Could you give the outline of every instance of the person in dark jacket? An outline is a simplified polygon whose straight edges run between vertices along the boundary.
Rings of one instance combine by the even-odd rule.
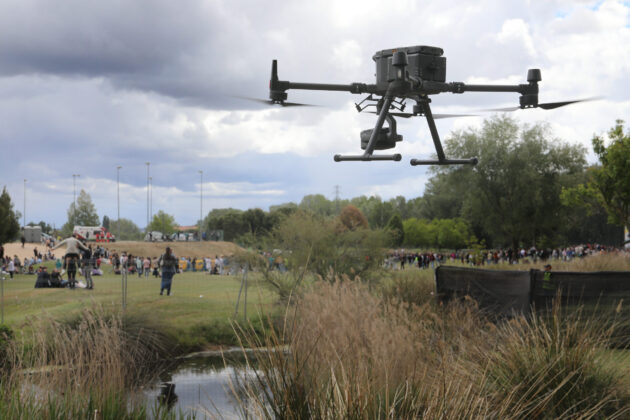
[[[161,255],[157,264],[162,267],[162,278],[160,294],[161,296],[165,290],[170,297],[171,292],[171,288],[173,276],[177,273],[178,261],[176,257],[173,253],[170,247],[167,247],[164,254]]]

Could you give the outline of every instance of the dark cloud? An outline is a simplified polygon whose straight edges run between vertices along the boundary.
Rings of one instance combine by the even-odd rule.
[[[341,2],[330,0],[316,2],[197,0],[183,2],[161,1],[10,0],[0,3],[0,179],[20,198],[23,178],[28,178],[34,197],[40,197],[41,218],[64,218],[71,194],[71,173],[81,173],[83,183],[94,182],[92,194],[99,207],[111,215],[115,198],[111,185],[121,164],[121,179],[129,190],[125,213],[143,221],[143,188],[146,184],[146,161],[150,161],[154,184],[179,203],[172,209],[194,220],[196,210],[186,210],[187,195],[195,191],[199,170],[204,170],[204,179],[235,186],[232,193],[216,198],[206,206],[261,207],[288,201],[299,201],[305,193],[332,195],[334,185],[341,185],[344,196],[354,196],[371,191],[402,191],[410,197],[421,194],[425,170],[408,166],[409,157],[427,157],[432,151],[425,120],[399,121],[399,128],[409,146],[403,162],[333,163],[333,153],[359,153],[358,132],[374,124],[373,116],[357,116],[351,104],[362,97],[345,93],[289,91],[289,100],[324,106],[263,112],[266,107],[234,96],[267,97],[271,59],[279,59],[280,79],[301,82],[345,83],[374,81],[373,53],[384,48],[422,44],[443,47],[448,61],[447,81],[462,81],[483,78],[489,82],[516,75],[524,83],[528,67],[542,68],[541,98],[549,101],[598,94],[623,102],[627,88],[627,48],[620,48],[613,40],[627,36],[627,30],[590,33],[586,41],[578,30],[581,20],[575,18],[583,6],[569,1],[497,1],[465,2],[450,0],[435,2]],[[443,94],[433,98],[434,112],[456,112],[518,103],[518,95],[473,93],[464,95]],[[460,121],[439,120],[441,138],[446,138],[450,129]],[[607,128],[619,114],[605,123],[593,122],[593,130]],[[162,206],[173,205],[166,196]],[[254,195],[255,190],[266,191],[266,195]],[[559,25],[557,19],[574,19]]]

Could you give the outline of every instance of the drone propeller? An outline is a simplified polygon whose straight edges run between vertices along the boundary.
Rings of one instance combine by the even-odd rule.
[[[588,98],[576,100],[557,102],[544,103],[536,105],[535,107],[544,109],[545,110],[549,110],[576,103],[592,101],[601,99],[601,97],[591,97],[593,98]],[[525,109],[518,106],[513,107],[499,108],[489,109],[485,109],[482,111],[505,112],[511,112],[516,111],[520,109]]]
[[[249,97],[237,96],[233,96],[240,99],[261,103],[268,105],[279,105],[285,107],[298,106],[302,106],[317,107],[318,105],[298,103],[292,102],[288,102],[280,100],[281,101],[275,101]]]
[[[473,114],[432,114],[433,118],[436,119],[453,118],[462,117],[477,116]],[[396,112],[390,112],[389,115],[404,118],[410,118],[416,116],[421,116],[421,114],[404,113]],[[378,114],[377,112],[371,111],[367,111],[367,113]]]

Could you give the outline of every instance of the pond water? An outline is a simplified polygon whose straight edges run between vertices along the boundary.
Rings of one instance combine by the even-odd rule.
[[[236,374],[240,378],[246,376],[253,375],[254,371],[246,367],[241,349],[233,349],[223,353],[224,357],[219,353],[215,352],[197,353],[178,360],[176,364],[169,370],[161,374],[159,379],[145,388],[144,393],[149,408],[162,404],[176,414],[194,414],[196,419],[211,419],[215,418],[230,419],[236,419],[241,418],[237,400],[234,396],[230,386],[236,382]]]

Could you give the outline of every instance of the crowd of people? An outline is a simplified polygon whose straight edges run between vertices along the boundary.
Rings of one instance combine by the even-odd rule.
[[[402,269],[406,267],[433,268],[448,261],[458,261],[465,265],[479,266],[504,263],[505,264],[526,264],[551,261],[570,261],[576,258],[581,258],[586,256],[612,252],[619,252],[624,251],[614,247],[597,244],[585,244],[569,247],[549,249],[539,249],[532,247],[528,249],[522,248],[515,250],[511,248],[491,250],[460,250],[449,252],[436,252],[430,251],[422,252],[408,251],[401,249],[389,253],[385,261],[386,267],[393,269]]]
[[[3,274],[7,274],[12,278],[17,274],[29,274],[37,276],[36,287],[67,287],[74,289],[77,285],[77,273],[84,277],[85,283],[78,283],[82,288],[93,289],[94,285],[92,276],[103,275],[101,264],[111,264],[114,274],[135,275],[147,279],[151,276],[163,278],[160,293],[170,295],[173,276],[182,271],[204,272],[208,274],[223,275],[234,274],[234,267],[230,267],[228,258],[223,256],[199,258],[195,257],[176,257],[169,246],[160,257],[135,256],[130,253],[110,251],[99,245],[93,249],[92,244],[87,245],[74,236],[54,244],[47,242],[44,255],[35,246],[33,256],[20,259],[16,254],[12,257],[5,254],[4,248],[0,244],[0,266]],[[478,266],[497,264],[518,264],[543,263],[557,261],[568,261],[590,255],[621,251],[617,248],[596,244],[586,244],[562,248],[548,249],[531,248],[484,250],[461,250],[446,252],[396,250],[389,253],[384,260],[385,267],[392,269],[404,269],[410,267],[423,269],[434,268],[448,261],[453,262],[458,261],[465,265]],[[282,256],[269,253],[263,255],[268,260],[270,269],[286,270],[286,262]],[[52,251],[63,246],[67,247],[64,257],[56,258]],[[55,260],[54,267],[49,274],[47,266],[42,263]]]

